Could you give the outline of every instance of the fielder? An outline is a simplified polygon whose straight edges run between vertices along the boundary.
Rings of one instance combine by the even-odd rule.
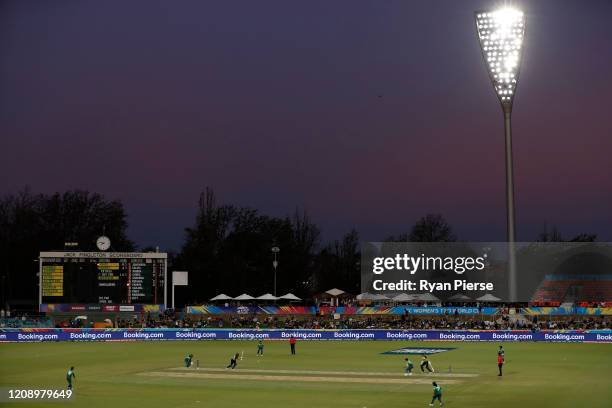
[[[74,389],[73,388],[73,380],[76,378],[73,365],[71,366],[69,370],[67,372],[66,379],[68,384],[67,388],[70,390]]]
[[[413,363],[412,362],[409,358],[405,358],[406,363],[405,374],[403,375],[407,376],[411,376],[412,375],[412,371],[414,367]]]
[[[442,390],[440,386],[439,387],[435,381],[433,383],[432,381],[433,389],[433,395],[431,403],[428,405],[432,408],[436,399],[438,400],[440,406],[444,406],[444,402],[442,400]]]
[[[257,356],[263,356],[264,354],[264,345],[262,340],[259,340],[257,346]]]

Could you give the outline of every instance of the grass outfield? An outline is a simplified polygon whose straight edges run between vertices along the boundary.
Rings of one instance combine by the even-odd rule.
[[[496,355],[497,343],[408,342],[398,341],[324,342],[298,342],[297,356],[290,356],[287,342],[266,342],[264,358],[256,358],[256,343],[247,341],[151,342],[117,343],[56,343],[0,344],[0,387],[35,388],[65,388],[65,371],[72,365],[76,367],[75,400],[68,406],[93,408],[100,407],[204,407],[295,408],[304,407],[363,408],[428,407],[432,392],[431,381],[435,379],[443,387],[443,396],[448,407],[513,407],[612,407],[612,346],[605,344],[583,344],[505,343],[506,361],[503,378],[497,376]],[[418,366],[419,356],[411,356],[417,370],[412,377],[403,377],[404,356],[380,354],[400,347],[455,347],[457,349],[429,356],[439,375],[421,375]],[[200,362],[200,370],[181,368],[184,356],[191,351]],[[245,357],[234,371],[224,369],[233,353],[244,351]],[[29,407],[49,404],[20,402],[1,406]]]

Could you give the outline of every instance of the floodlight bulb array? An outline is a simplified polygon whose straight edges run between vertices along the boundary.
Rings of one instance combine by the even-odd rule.
[[[476,12],[476,21],[479,40],[485,61],[496,92],[502,104],[511,105],[517,84],[524,33],[524,15],[522,11],[510,8],[504,8],[491,12]]]

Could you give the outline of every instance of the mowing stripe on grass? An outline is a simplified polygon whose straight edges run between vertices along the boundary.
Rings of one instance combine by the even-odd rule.
[[[210,379],[226,379],[239,380],[262,381],[303,382],[330,382],[335,383],[394,384],[430,384],[430,378],[397,378],[353,377],[315,376],[297,376],[275,375],[264,375],[242,374],[238,372],[213,373],[199,372],[154,371],[152,372],[142,372],[137,375],[152,377],[179,378]],[[445,380],[445,384],[452,384],[461,382],[460,380]]]
[[[376,372],[334,371],[299,370],[269,369],[245,369],[239,368],[231,372],[260,373],[289,374],[304,375],[335,375],[358,376],[380,376],[403,377],[403,373]],[[415,376],[419,377],[434,378],[470,378],[477,377],[479,374],[463,373],[443,373],[423,374],[415,373]],[[227,369],[215,367],[216,368],[210,368],[200,367],[199,371],[216,372],[227,372]],[[184,367],[168,368],[168,370],[186,372],[194,369],[188,369]]]

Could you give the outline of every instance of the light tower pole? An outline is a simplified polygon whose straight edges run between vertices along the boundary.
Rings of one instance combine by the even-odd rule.
[[[277,295],[277,265],[278,267],[277,255],[280,251],[280,248],[276,246],[270,248],[274,255],[273,267],[274,269],[274,293],[273,293],[276,298]]]
[[[517,293],[517,285],[515,247],[515,213],[513,167],[511,120],[512,108],[521,64],[525,25],[525,17],[522,11],[512,8],[504,8],[494,11],[479,11],[475,13],[477,33],[482,53],[489,76],[502,107],[504,119],[505,141],[506,187],[507,231],[508,251],[508,274],[509,296],[511,301],[516,301]]]

